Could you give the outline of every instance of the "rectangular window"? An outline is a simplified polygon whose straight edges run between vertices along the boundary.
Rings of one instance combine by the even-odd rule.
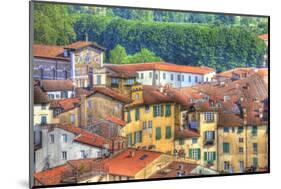
[[[185,141],[183,138],[180,138],[179,141],[179,145],[184,145]]]
[[[148,127],[149,131],[152,131],[152,121],[148,121]]]
[[[212,161],[216,160],[216,152],[204,152],[204,160],[208,162],[209,163],[214,162]]]
[[[152,72],[149,72],[149,78],[152,78]]]
[[[230,162],[228,161],[224,161],[224,170],[228,172],[229,172],[230,168]]]
[[[198,76],[195,76],[195,83],[199,82],[198,81]]]
[[[166,129],[166,134],[165,138],[168,139],[170,139],[172,135],[171,126],[167,126]]]
[[[63,160],[67,160],[67,152],[66,151],[62,151],[61,154],[61,159]]]
[[[86,155],[85,150],[81,150],[80,152],[80,156],[82,159],[86,158]]]
[[[158,127],[156,129],[156,140],[160,140],[161,138],[161,129],[162,128]]]
[[[150,106],[149,105],[145,105],[145,110],[147,114],[150,110]]]
[[[184,75],[182,75],[182,81],[184,81]]]
[[[145,78],[144,77],[144,73],[141,73],[141,79]]]
[[[139,108],[136,108],[135,113],[135,121],[138,121],[140,118],[140,113]]]
[[[113,82],[111,83],[115,85],[119,84],[119,78],[112,78],[111,82]]]
[[[244,148],[243,147],[239,147],[239,153],[243,153],[244,152]]]
[[[252,136],[257,136],[257,129],[258,131],[257,126],[253,126],[252,129]]]
[[[239,126],[237,132],[238,133],[242,133],[243,131],[243,126]]]
[[[143,123],[143,130],[146,130],[147,124],[147,122],[145,120]]]
[[[41,107],[42,110],[46,110],[46,104],[42,104]]]
[[[177,75],[177,80],[180,81],[181,79],[180,75]]]
[[[50,100],[54,99],[54,94],[48,94],[48,96]]]
[[[254,157],[253,160],[253,167],[257,168],[258,166],[258,158]]]
[[[101,75],[97,75],[97,85],[101,85]]]
[[[170,78],[173,82],[174,78],[174,75],[172,74],[171,73]]]
[[[242,173],[244,172],[244,161],[239,161],[239,166],[241,174]]]
[[[42,125],[47,124],[47,117],[45,116],[41,116],[41,123]]]
[[[228,127],[224,127],[223,129],[224,133],[229,133],[229,128]]]
[[[189,82],[191,82],[191,76],[189,76],[188,79]]]
[[[127,135],[128,143],[129,148],[131,145],[132,147],[132,134],[131,133]]]
[[[166,73],[163,73],[163,80],[167,79],[166,78]]]
[[[196,144],[198,142],[198,138],[192,138],[192,144]]]
[[[92,102],[93,101],[89,100],[87,102],[88,109],[89,107],[91,110],[92,106]]]
[[[200,148],[196,148],[192,149],[189,149],[189,157],[190,159],[199,160],[201,159],[200,154],[201,156],[201,152]]]
[[[157,81],[158,77],[158,74],[156,72],[155,74],[155,78]]]
[[[205,122],[213,122],[214,120],[214,113],[212,112],[205,112],[204,114],[204,118]]]
[[[163,112],[164,114],[163,110],[163,108],[164,110],[163,105],[154,105],[153,108],[153,117],[156,117],[163,116]]]
[[[67,134],[62,134],[61,136],[62,142],[67,143]]]
[[[72,124],[75,124],[75,114],[71,114],[70,120]]]
[[[128,111],[127,114],[127,123],[130,123],[131,122],[131,118],[130,111]]]
[[[229,143],[223,143],[223,153],[229,153],[230,151],[230,147]]]
[[[171,116],[171,105],[169,104],[167,104],[165,110],[165,117],[167,117]]]
[[[239,143],[243,143],[244,142],[243,138],[239,138]]]
[[[54,134],[50,134],[50,143],[54,143]]]
[[[142,141],[142,131],[137,131],[134,133],[135,137],[135,143],[141,143]]]
[[[213,131],[205,131],[205,140],[207,141],[211,141],[215,139],[215,132]]]
[[[251,144],[253,145],[253,152],[256,153],[258,152],[258,144],[256,143]]]

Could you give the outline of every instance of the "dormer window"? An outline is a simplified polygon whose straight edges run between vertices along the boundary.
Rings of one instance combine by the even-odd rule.
[[[64,49],[64,57],[68,57],[68,53],[69,54],[67,49]]]

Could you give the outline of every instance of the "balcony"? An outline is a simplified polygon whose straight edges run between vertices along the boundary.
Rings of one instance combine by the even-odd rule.
[[[204,141],[204,145],[214,145],[215,142],[214,139],[205,139]]]

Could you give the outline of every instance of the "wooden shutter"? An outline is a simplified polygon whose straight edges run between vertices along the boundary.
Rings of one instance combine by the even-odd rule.
[[[212,160],[216,160],[216,152],[213,152],[212,155]]]
[[[161,110],[161,117],[164,116],[164,105],[162,105],[160,106]]]
[[[140,137],[139,141],[141,144],[142,140],[142,131],[139,131],[139,137]]]
[[[192,149],[189,149],[189,158],[192,159],[193,159],[192,154]]]
[[[204,152],[204,161],[207,161],[207,152]]]
[[[198,155],[198,160],[202,159],[201,158],[201,149],[199,148],[197,149]]]
[[[156,117],[156,106],[153,106],[153,117]]]

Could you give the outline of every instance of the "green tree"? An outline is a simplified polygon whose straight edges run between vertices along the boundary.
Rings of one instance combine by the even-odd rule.
[[[126,49],[122,46],[118,44],[117,46],[116,44],[116,47],[110,51],[109,56],[109,62],[115,64],[119,64],[124,63],[127,56]]]
[[[54,44],[59,45],[63,45],[68,44],[74,41],[76,37],[73,27],[74,18],[68,13],[68,9],[67,5],[63,5],[42,3],[35,3],[34,12],[34,37],[35,43]]]
[[[152,52],[145,48],[142,48],[140,52],[133,54],[135,55],[130,55],[126,57],[126,61],[124,62],[129,63],[140,63],[151,62],[155,62],[164,61],[159,57],[157,56]]]

